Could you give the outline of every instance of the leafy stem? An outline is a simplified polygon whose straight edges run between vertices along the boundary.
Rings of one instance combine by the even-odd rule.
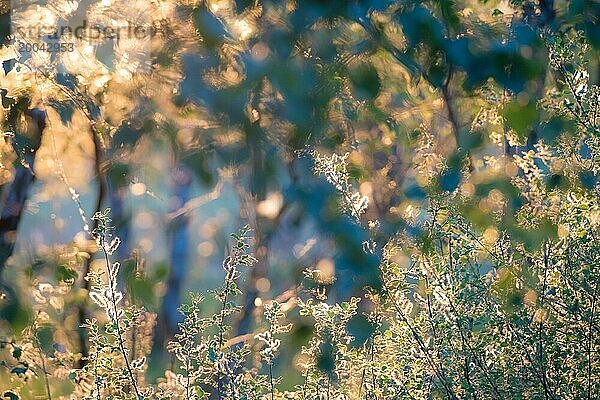
[[[140,392],[128,358],[122,332],[119,321],[119,308],[115,288],[112,281],[114,272],[111,269],[110,261],[108,255],[109,251],[106,246],[104,237],[100,237],[100,242],[105,261],[105,266],[109,279],[110,300],[113,310],[111,318],[116,330],[118,346],[124,360],[129,380],[134,390],[137,399],[141,400],[143,398]]]

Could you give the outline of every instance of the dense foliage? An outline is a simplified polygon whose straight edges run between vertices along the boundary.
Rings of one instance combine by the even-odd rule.
[[[598,3],[590,1],[327,1],[107,0],[86,2],[49,0],[2,10],[1,80],[3,137],[0,141],[0,394],[7,399],[354,399],[596,399],[600,394],[599,323],[600,245],[600,75]],[[22,222],[29,214],[44,214],[44,204],[54,204],[48,220],[68,239],[52,245],[28,245]],[[193,231],[222,245],[218,289],[183,293],[203,279],[194,274],[216,246]],[[197,210],[214,200],[236,205],[234,222],[222,217],[192,230]],[[68,219],[52,200],[61,196],[77,210]],[[166,240],[135,236],[139,226],[148,231],[164,229]],[[164,269],[151,249],[164,246],[168,265]],[[154,202],[159,219],[151,220],[143,202]],[[68,26],[94,27],[81,37],[75,34]],[[218,238],[231,225],[245,227]],[[43,225],[26,232],[48,235]],[[92,195],[83,196],[81,187],[93,186]]]

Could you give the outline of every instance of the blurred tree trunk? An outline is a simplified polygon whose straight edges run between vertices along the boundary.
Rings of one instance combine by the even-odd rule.
[[[256,308],[255,301],[258,296],[257,281],[268,276],[268,244],[265,239],[264,230],[267,221],[256,214],[258,204],[266,199],[266,193],[265,158],[264,145],[265,135],[260,126],[260,121],[258,117],[254,122],[247,118],[245,126],[247,145],[250,150],[251,173],[250,178],[250,193],[246,193],[242,190],[238,190],[242,204],[246,211],[250,225],[253,230],[254,244],[254,255],[257,261],[251,271],[245,291],[245,299],[243,309],[238,321],[237,335],[242,335],[250,332],[252,324],[252,317]],[[252,100],[252,109],[258,109],[258,94],[260,89],[259,85]]]
[[[158,317],[158,327],[156,333],[155,344],[160,347],[170,339],[178,331],[178,323],[182,320],[178,309],[181,303],[181,292],[188,268],[188,255],[190,251],[190,242],[188,233],[189,217],[187,213],[182,213],[174,218],[169,224],[170,267],[166,290],[162,303],[160,313]],[[182,208],[190,198],[190,192],[192,180],[192,175],[190,170],[184,167],[178,167],[174,172],[173,180],[174,184],[173,192],[177,203],[173,205],[174,211]]]
[[[34,166],[36,155],[41,143],[43,132],[46,126],[47,115],[45,111],[37,108],[29,109],[28,100],[22,100],[12,106],[8,116],[8,127],[14,135],[12,143],[17,159],[14,166],[14,178],[10,184],[3,185],[0,189],[1,206],[0,217],[0,290],[5,297],[0,312],[0,318],[13,322],[18,318],[22,318],[18,300],[10,284],[4,282],[3,274],[7,261],[13,253],[18,230],[25,204],[29,197],[31,188],[35,179]],[[26,116],[24,126],[16,126],[22,115]],[[4,140],[11,140],[6,135]]]
[[[92,126],[91,132],[94,148],[94,173],[98,186],[96,200],[94,207],[93,213],[101,211],[105,198],[107,190],[107,183],[103,168],[103,163],[105,158],[104,154],[105,152],[100,141],[99,134]],[[88,306],[87,295],[78,307],[78,332],[79,350],[81,354],[81,358],[78,362],[78,368],[82,368],[87,363],[86,359],[89,353],[87,331],[83,326],[88,317],[87,304]],[[91,283],[85,278],[90,271],[92,256],[86,259],[83,267],[82,282],[82,288],[89,292]],[[98,220],[93,220],[92,233],[98,226]]]
[[[15,137],[13,141],[13,145],[18,159],[15,165],[14,177],[11,183],[0,188],[2,201],[2,206],[0,220],[0,272],[4,269],[6,262],[13,252],[16,238],[17,229],[20,222],[25,203],[28,198],[30,189],[34,181],[35,177],[33,170],[36,154],[41,142],[43,131],[46,125],[46,112],[37,108],[25,111],[27,123],[24,131],[19,132],[15,124],[11,123]]]
[[[286,207],[282,204],[276,216],[269,217],[256,212],[261,202],[267,201],[267,186],[269,170],[269,152],[274,150],[269,146],[267,135],[261,127],[259,118],[253,121],[248,120],[246,124],[247,140],[247,145],[250,149],[251,174],[250,179],[250,193],[246,193],[240,187],[238,190],[242,205],[245,209],[253,232],[254,242],[254,255],[257,261],[252,269],[244,292],[245,296],[243,308],[237,324],[237,335],[243,335],[252,331],[256,307],[256,300],[260,295],[257,283],[262,279],[268,279],[270,242],[279,224],[282,215]],[[254,97],[252,105],[253,109],[258,109],[258,98]],[[260,90],[259,84],[256,94]]]
[[[30,108],[29,99],[23,98],[11,105],[6,120],[6,126],[10,131],[9,135],[3,134],[5,140],[12,140],[12,144],[17,157],[12,183],[0,186],[0,288],[10,290],[10,286],[4,283],[2,275],[8,259],[13,253],[16,239],[17,231],[25,204],[28,198],[31,187],[35,179],[34,166],[36,154],[41,144],[43,132],[46,128],[47,118],[46,112],[39,108]],[[0,0],[0,45],[4,46],[8,44],[10,32],[12,0]],[[6,72],[15,61],[10,60],[3,63],[2,67]],[[19,119],[24,116],[26,122],[24,126],[18,126]],[[1,98],[4,104],[4,92]],[[10,139],[10,134],[15,137]]]
[[[94,148],[94,175],[98,185],[96,199],[94,206],[93,213],[101,211],[105,200],[108,185],[104,169],[105,152],[100,141],[99,135],[92,127],[91,132]],[[90,256],[87,260],[84,266],[83,277],[87,276],[90,270],[92,259]],[[83,280],[84,289],[89,290],[90,281]],[[92,233],[98,226],[98,221],[94,220],[91,229]]]
[[[259,291],[257,285],[258,280],[268,276],[268,269],[269,241],[267,236],[262,232],[260,223],[255,223],[253,229],[253,234],[255,245],[255,249],[254,254],[256,258],[256,262],[251,270],[249,279],[245,291],[244,289],[245,296],[244,305],[239,320],[237,328],[237,335],[243,335],[251,331],[253,323],[254,310],[256,309],[256,300],[259,295]]]
[[[107,180],[109,205],[111,209],[111,217],[115,230],[115,234],[122,240],[115,254],[117,260],[124,260],[131,257],[132,248],[129,240],[131,215],[125,208],[125,202],[128,186],[119,184],[112,176],[108,176]]]

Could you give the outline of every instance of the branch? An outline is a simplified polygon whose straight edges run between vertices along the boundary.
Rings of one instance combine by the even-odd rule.
[[[110,293],[110,300],[112,304],[114,313],[112,318],[112,321],[115,325],[117,333],[117,338],[118,346],[124,360],[130,382],[135,392],[137,400],[144,399],[141,395],[128,358],[123,337],[123,333],[120,326],[118,308],[114,285],[109,280]],[[104,241],[104,239],[101,239],[101,245],[105,261],[105,267],[110,280],[111,278],[110,262],[108,256],[108,250]]]

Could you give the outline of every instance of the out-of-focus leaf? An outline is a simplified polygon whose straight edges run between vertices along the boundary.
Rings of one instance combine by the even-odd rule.
[[[49,325],[43,325],[37,329],[35,333],[39,344],[42,351],[47,354],[51,354],[53,352],[54,338],[54,329]]]
[[[371,63],[364,62],[349,66],[349,75],[353,90],[353,93],[356,98],[364,100],[372,100],[379,94],[381,87],[380,79],[376,69]]]
[[[28,369],[27,367],[13,367],[10,372],[17,375],[17,376],[21,377],[25,375]]]
[[[77,279],[78,275],[77,271],[64,264],[62,264],[57,266],[56,271],[56,275],[58,280],[60,281],[67,282],[71,282]]]
[[[224,25],[209,9],[206,2],[202,2],[198,7],[194,9],[192,13],[194,24],[196,31],[201,38],[203,45],[209,49],[214,50],[225,42],[229,35]]]
[[[10,325],[11,329],[15,332],[20,332],[28,326],[31,320],[31,310],[12,298],[11,297],[10,301],[4,301],[0,306],[0,320],[6,320]]]
[[[514,100],[503,106],[502,114],[507,124],[510,128],[514,129],[522,140],[526,139],[537,118],[537,109],[534,101],[530,101],[525,104],[520,104],[518,100]]]

